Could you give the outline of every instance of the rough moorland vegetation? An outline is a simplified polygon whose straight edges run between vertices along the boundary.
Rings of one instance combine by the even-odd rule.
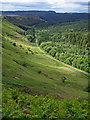
[[[19,89],[10,89],[6,90],[3,90],[3,120],[6,119],[15,119],[30,120],[32,118],[49,119],[49,118],[66,119],[75,119],[79,120],[80,119],[84,120],[88,120],[88,102],[87,100],[79,99],[81,98],[76,99],[72,98],[58,99],[55,98],[50,95],[42,96],[44,95],[37,96],[39,95],[34,95],[26,94],[22,92],[21,93]]]

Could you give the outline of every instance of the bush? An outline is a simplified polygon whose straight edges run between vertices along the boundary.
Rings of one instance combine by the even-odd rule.
[[[22,47],[22,45],[19,46]]]
[[[28,52],[24,52],[27,54],[28,54]]]
[[[13,43],[13,46],[16,46],[16,43]]]

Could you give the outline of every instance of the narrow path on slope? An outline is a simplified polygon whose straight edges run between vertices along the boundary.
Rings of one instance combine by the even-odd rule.
[[[38,50],[44,55],[57,62],[63,65],[73,69],[87,75],[90,76],[90,74],[87,73],[83,71],[76,68],[70,66],[59,61],[53,58],[46,54],[42,51],[41,50],[38,46],[36,36],[35,39],[35,44]]]

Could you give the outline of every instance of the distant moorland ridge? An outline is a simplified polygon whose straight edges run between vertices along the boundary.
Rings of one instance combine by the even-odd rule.
[[[54,21],[61,22],[64,21],[62,22],[67,21],[72,21],[84,19],[88,18],[88,13],[57,13],[54,11],[2,11],[2,15],[37,15],[44,19],[48,21]]]

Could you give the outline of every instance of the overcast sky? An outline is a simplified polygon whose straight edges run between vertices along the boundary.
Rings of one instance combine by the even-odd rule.
[[[14,10],[12,11],[17,10],[53,10],[59,13],[62,12],[88,12],[88,0],[0,0],[0,10],[5,10],[6,12],[6,10],[10,11]]]

